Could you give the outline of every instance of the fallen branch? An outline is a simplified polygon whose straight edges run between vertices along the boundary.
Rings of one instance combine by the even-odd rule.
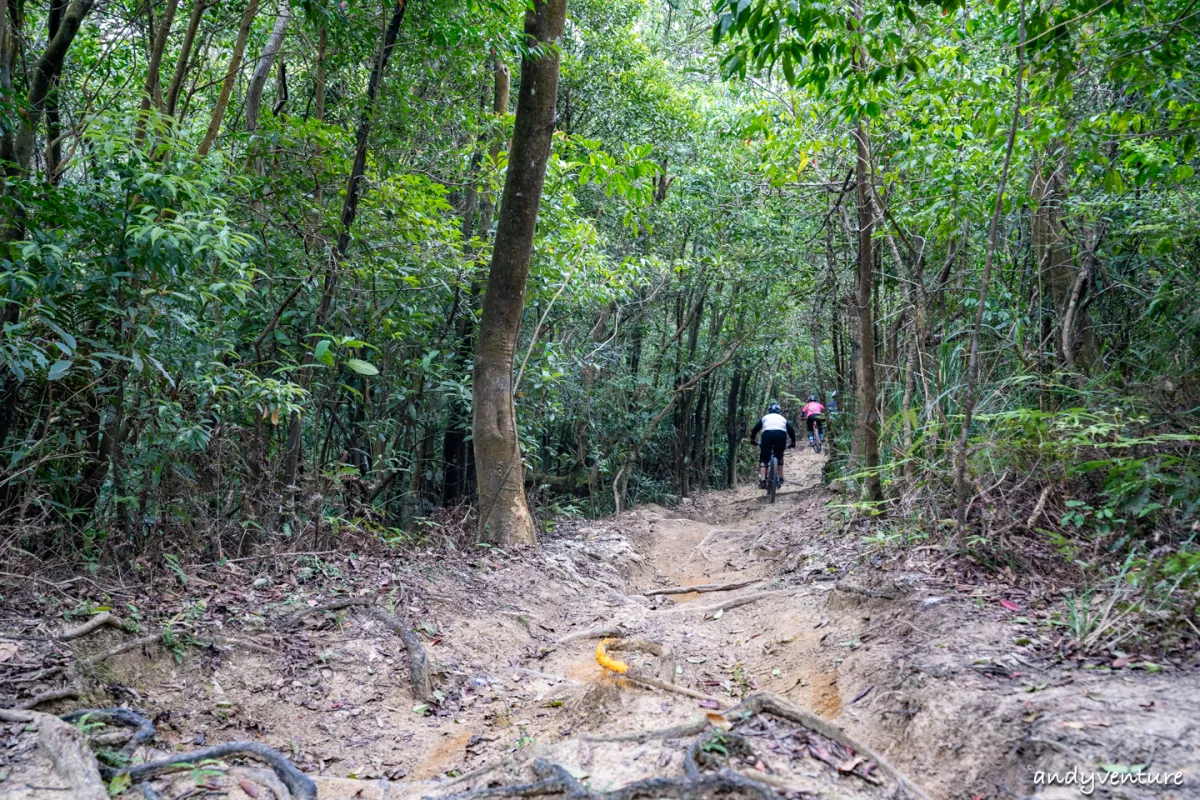
[[[699,700],[714,703],[721,707],[728,706],[728,702],[719,699],[688,688],[665,682],[637,672],[631,669],[622,675],[625,679],[650,687],[679,694]]]
[[[682,586],[651,590],[646,593],[652,595],[671,595],[693,593],[707,593],[728,591],[743,588],[761,582],[757,579],[731,583],[721,584],[708,584],[692,586]]]
[[[128,774],[132,783],[136,784],[180,768],[189,768],[198,762],[245,755],[252,756],[265,763],[272,769],[296,800],[317,800],[317,789],[313,781],[301,772],[283,755],[261,743],[242,741],[218,745],[118,770],[116,774]]]
[[[418,635],[394,616],[377,607],[369,606],[364,610],[368,615],[381,622],[401,638],[408,652],[410,664],[410,682],[414,697],[425,704],[435,700],[432,688],[429,665],[426,653]]]
[[[661,614],[672,614],[682,612],[690,612],[713,613],[727,610],[759,601],[771,597],[784,594],[786,590],[772,590],[727,599],[719,603],[703,606],[697,606],[690,604],[681,605],[655,612]]]

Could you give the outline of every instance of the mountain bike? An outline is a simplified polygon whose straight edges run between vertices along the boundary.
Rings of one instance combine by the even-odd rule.
[[[816,454],[821,454],[823,443],[823,419],[820,417],[813,417],[813,434],[809,439],[810,446]]]

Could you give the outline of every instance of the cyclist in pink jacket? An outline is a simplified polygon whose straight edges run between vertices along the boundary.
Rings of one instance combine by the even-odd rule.
[[[824,432],[822,416],[825,411],[825,406],[820,403],[815,394],[808,397],[808,402],[801,408],[801,417],[804,419],[810,443],[812,443],[814,435],[814,426],[823,439]]]

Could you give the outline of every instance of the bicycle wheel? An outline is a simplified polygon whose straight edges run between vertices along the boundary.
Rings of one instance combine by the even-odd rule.
[[[778,469],[776,456],[772,455],[769,464],[767,472],[767,484],[768,502],[773,504],[775,501],[776,492],[778,481]]]
[[[819,432],[814,435],[811,445],[813,450],[816,454],[820,454],[822,450],[822,442],[821,437]]]

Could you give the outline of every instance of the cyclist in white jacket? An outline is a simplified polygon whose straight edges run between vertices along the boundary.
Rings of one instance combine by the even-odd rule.
[[[766,415],[751,429],[751,444],[759,444],[758,437],[761,431],[760,460],[760,488],[766,488],[766,479],[767,469],[771,455],[775,455],[778,465],[779,484],[783,483],[783,463],[785,446],[796,447],[796,432],[793,426],[782,414],[781,406],[776,402],[770,402]]]

